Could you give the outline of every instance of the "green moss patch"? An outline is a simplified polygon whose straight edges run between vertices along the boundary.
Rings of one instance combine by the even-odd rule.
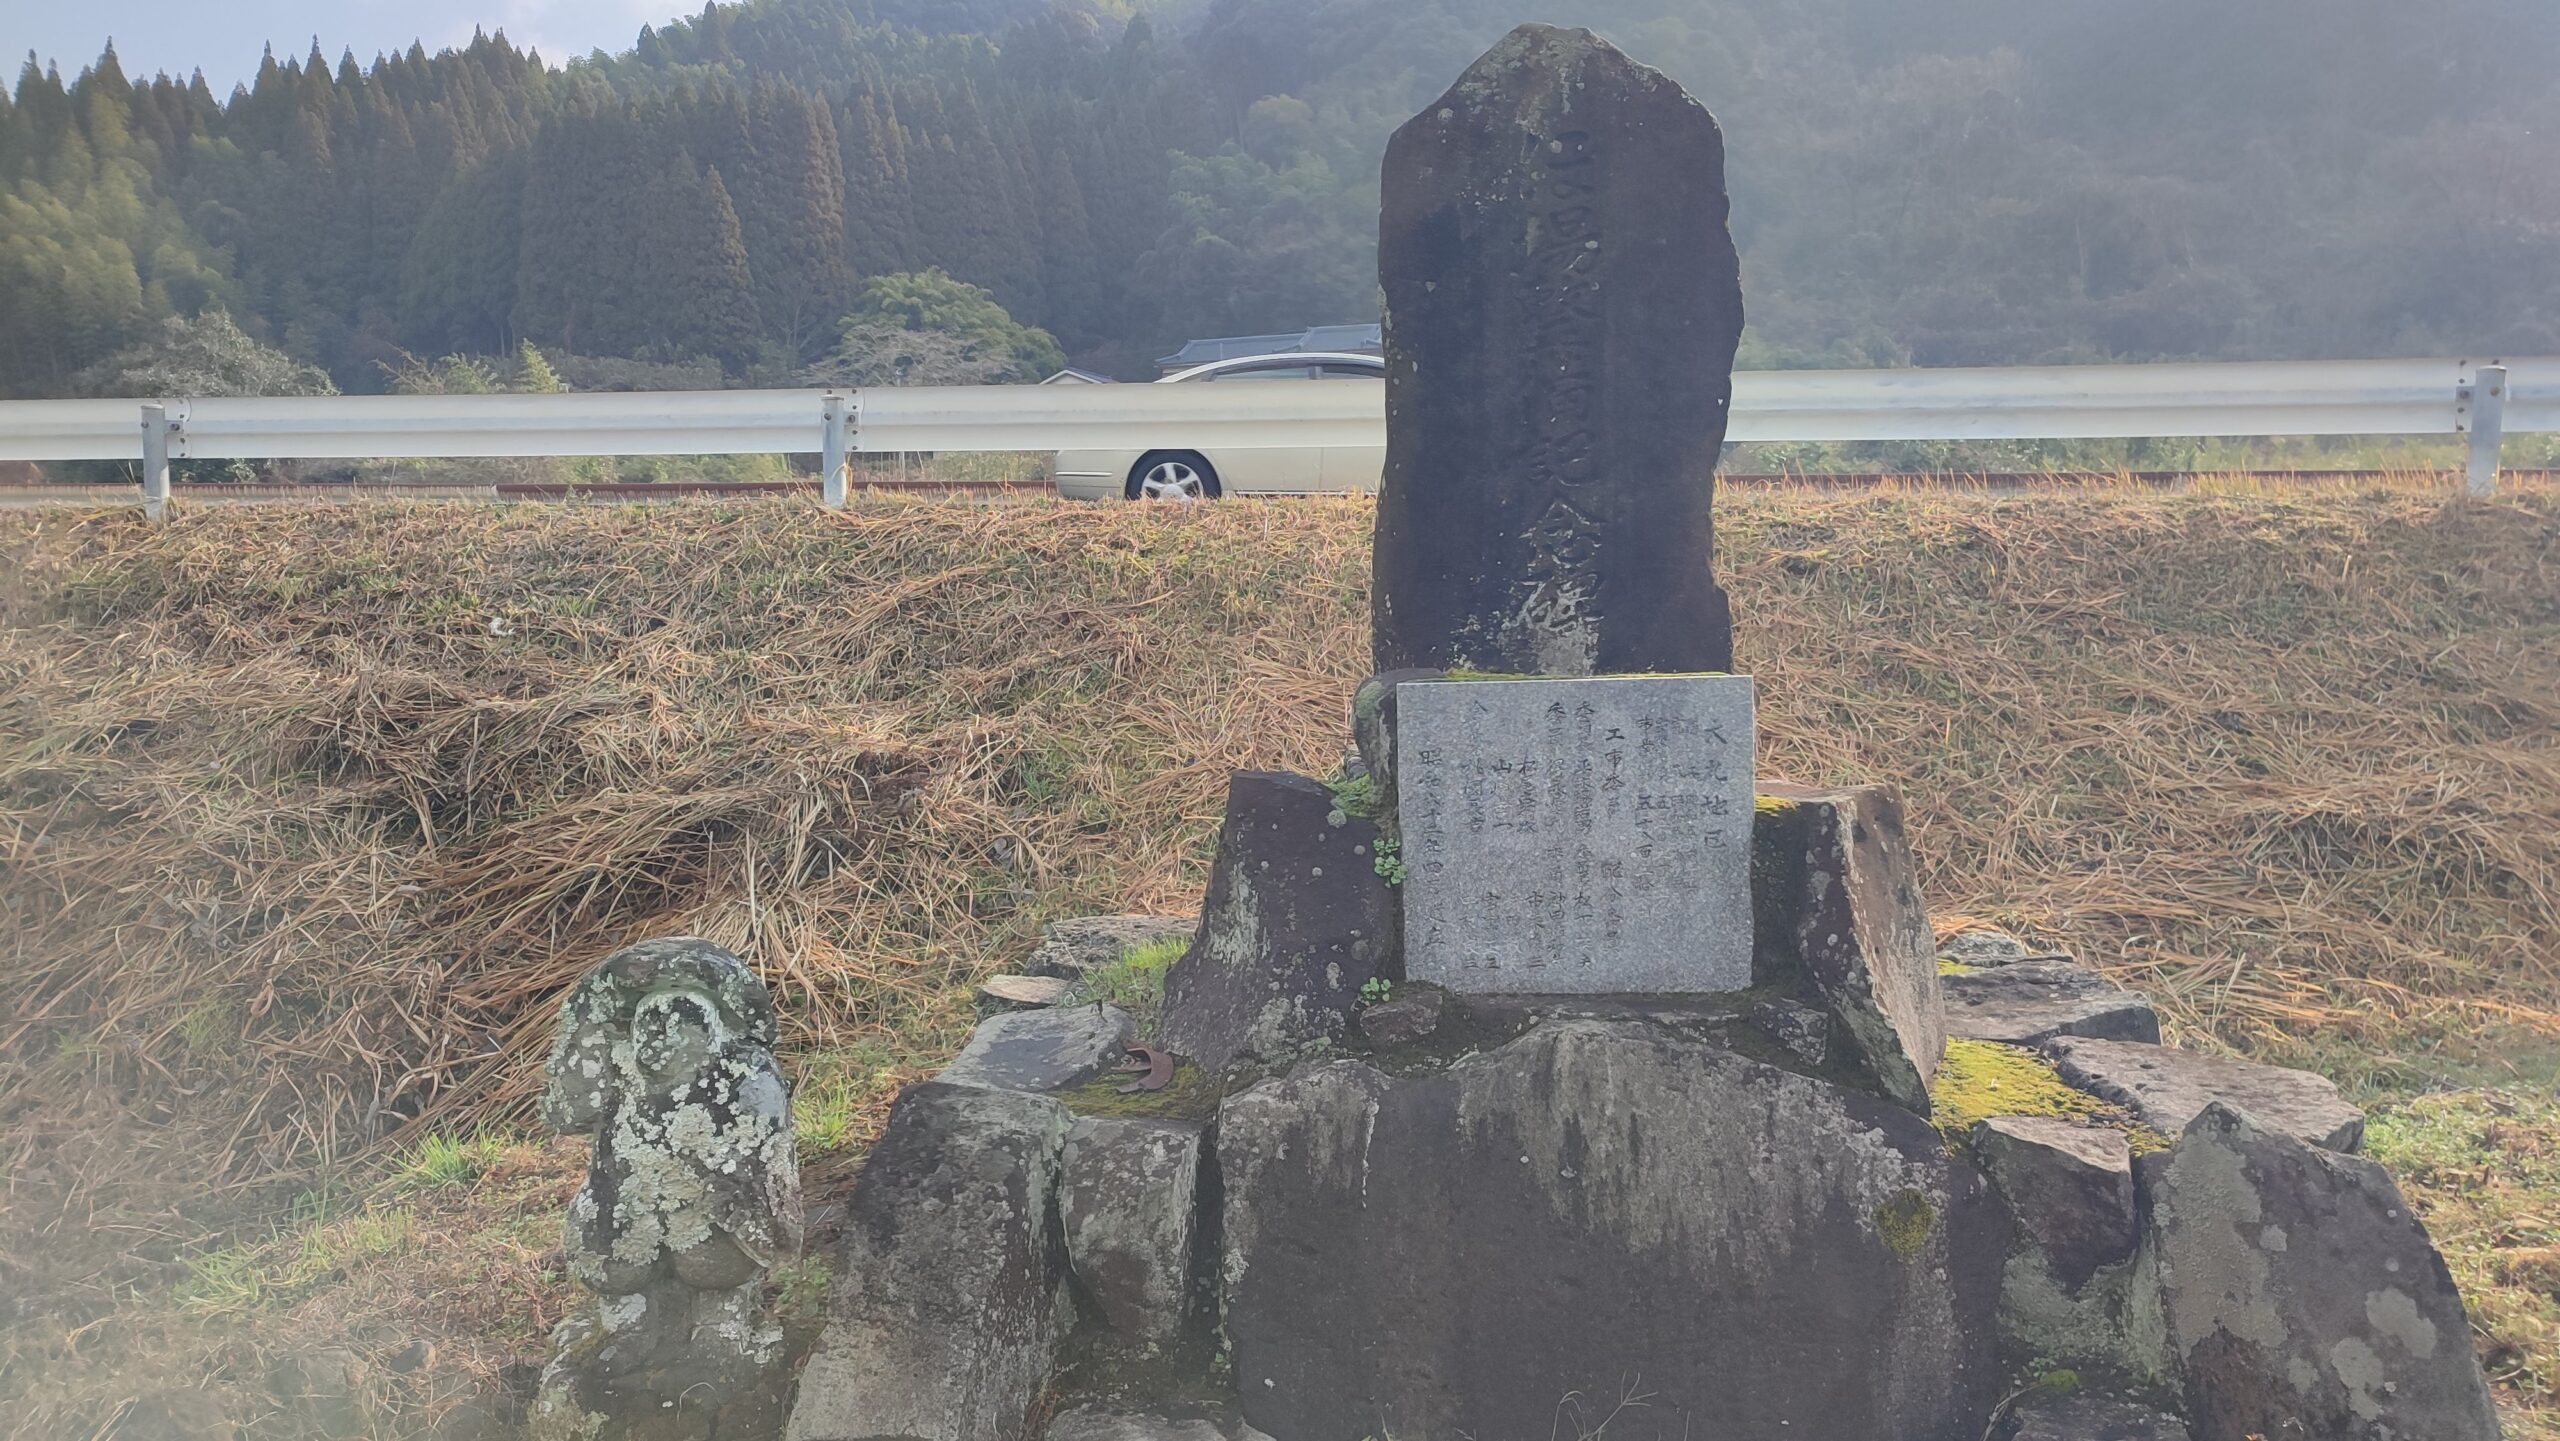
[[[1164,1089],[1152,1092],[1121,1092],[1128,1081],[1124,1075],[1108,1075],[1056,1093],[1056,1098],[1080,1115],[1198,1121],[1214,1119],[1223,1095],[1216,1078],[1191,1062],[1178,1062],[1173,1078]]]
[[[1932,1087],[1932,1121],[1950,1140],[1963,1141],[1976,1121],[2002,1116],[2041,1116],[2093,1121],[2113,1120],[2117,1114],[2101,1101],[2065,1083],[2053,1065],[2029,1050],[1995,1042],[1949,1039]]]
[[[1921,1191],[1907,1188],[1876,1207],[1874,1217],[1880,1236],[1896,1255],[1906,1261],[1915,1259],[1926,1249],[1936,1221],[1935,1208]]]
[[[1950,1038],[1931,1089],[1933,1123],[1952,1145],[1966,1142],[1976,1122],[1997,1117],[2032,1116],[2059,1118],[2107,1126],[2125,1133],[2131,1151],[2138,1156],[2169,1148],[2169,1138],[2117,1108],[2067,1084],[2052,1064],[2033,1051],[2002,1043]]]

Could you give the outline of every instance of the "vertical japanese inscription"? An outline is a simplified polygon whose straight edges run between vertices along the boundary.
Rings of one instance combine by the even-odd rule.
[[[1748,677],[1666,676],[1407,684],[1399,690],[1398,785],[1407,871],[1404,893],[1408,976],[1465,991],[1554,993],[1691,992],[1743,989],[1751,983],[1750,829],[1752,821],[1753,687]]]
[[[1742,314],[1738,262],[1728,233],[1722,141],[1712,116],[1674,83],[1586,32],[1524,25],[1487,54],[1438,101],[1395,131],[1381,168],[1380,281],[1386,305],[1388,442],[1378,509],[1372,592],[1374,669],[1457,668],[1530,675],[1692,674],[1731,668],[1730,612],[1713,574],[1713,468],[1723,440]]]
[[[1519,274],[1531,353],[1539,359],[1541,404],[1529,413],[1524,448],[1517,459],[1536,509],[1521,540],[1526,549],[1525,594],[1517,620],[1524,644],[1562,674],[1587,670],[1598,623],[1603,526],[1584,490],[1595,479],[1598,463],[1596,362],[1606,337],[1601,276],[1605,242],[1600,218],[1604,159],[1587,130],[1567,130],[1548,138],[1531,137],[1528,261]]]

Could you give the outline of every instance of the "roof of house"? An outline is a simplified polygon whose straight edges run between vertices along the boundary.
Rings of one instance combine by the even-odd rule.
[[[1113,383],[1113,377],[1095,371],[1069,366],[1039,382],[1044,385],[1059,384],[1104,384]]]
[[[1375,351],[1384,349],[1381,324],[1325,325],[1294,333],[1193,339],[1173,354],[1159,358],[1155,364],[1169,371],[1239,357],[1307,351],[1338,352]]]

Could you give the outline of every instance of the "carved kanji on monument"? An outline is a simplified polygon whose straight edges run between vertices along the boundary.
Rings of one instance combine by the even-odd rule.
[[[1552,676],[1729,669],[1729,608],[1712,572],[1713,471],[1726,430],[1733,359],[1743,323],[1737,256],[1728,231],[1721,134],[1711,114],[1670,79],[1584,31],[1524,25],[1486,54],[1441,99],[1395,133],[1386,156],[1380,257],[1387,315],[1389,441],[1374,553],[1374,644],[1378,669],[1419,666]]]

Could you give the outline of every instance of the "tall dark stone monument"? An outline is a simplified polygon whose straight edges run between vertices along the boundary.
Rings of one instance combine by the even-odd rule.
[[[1721,132],[1710,113],[1673,81],[1586,32],[1527,24],[1509,34],[1392,139],[1385,159],[1380,264],[1386,303],[1388,451],[1374,548],[1373,633],[1377,668],[1430,667],[1548,675],[1726,670],[1730,662],[1730,610],[1712,572],[1713,469],[1726,431],[1733,359],[1743,324],[1738,261],[1728,230]]]

